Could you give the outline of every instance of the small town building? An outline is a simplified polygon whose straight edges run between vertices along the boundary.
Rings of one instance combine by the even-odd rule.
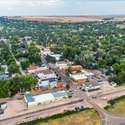
[[[85,70],[81,70],[81,71],[85,76],[90,77],[94,77],[96,75],[93,73]]]
[[[71,68],[71,71],[81,71],[82,70],[82,66],[80,65],[73,65],[69,68]]]
[[[73,83],[80,85],[78,84],[82,84],[86,82],[88,78],[87,79],[87,75],[86,77],[83,73],[77,73],[73,74],[70,74],[71,79],[75,82]]]
[[[57,79],[53,78],[49,78],[47,79],[39,80],[39,81],[37,85],[37,87],[42,88],[40,87],[47,88],[54,88],[55,87],[57,83]]]
[[[83,69],[81,65],[72,65],[72,63],[70,62],[65,62],[61,61],[63,62],[57,62],[56,65],[60,70],[68,71],[66,70],[70,69],[71,71],[72,72],[77,71],[81,71]]]
[[[31,108],[35,106],[44,105],[49,104],[55,101],[60,100],[67,98],[68,98],[68,96],[65,90],[62,90],[60,91],[49,93],[39,95],[33,96],[30,94],[26,94],[24,95],[24,99],[26,103],[28,108]]]
[[[36,73],[36,75],[37,77],[42,80],[44,79],[48,79],[55,78],[56,79],[57,78],[56,74],[52,71],[48,69],[44,70],[40,71],[42,72]]]
[[[56,63],[56,67],[57,67],[61,70],[67,70],[69,66],[70,65],[66,62],[60,61],[62,62],[58,62]]]
[[[9,77],[9,73],[5,72],[0,72],[0,79],[8,79]]]
[[[45,66],[41,67],[43,66],[40,67],[36,65],[32,65],[28,68],[27,69],[27,73],[31,73],[29,74],[33,73],[37,73],[40,72],[44,70],[45,70],[49,69]]]
[[[64,90],[59,90],[61,91],[54,92],[52,93],[55,99],[56,100],[60,100],[68,98],[68,95],[66,91]]]
[[[43,105],[48,104],[55,101],[55,100],[54,96],[50,93],[46,93],[48,94],[36,95],[38,96],[33,96],[29,94],[25,95],[24,97],[25,101],[27,104],[28,108],[29,108],[36,106],[41,105],[45,104]]]
[[[41,80],[39,81],[38,82],[37,87],[42,88],[40,87],[47,88],[49,87],[49,80]]]
[[[51,54],[48,56],[50,56],[54,58],[55,58],[56,61],[59,61],[60,60],[62,55],[60,54]]]
[[[0,79],[5,79],[9,78],[8,66],[6,65],[0,64],[0,70],[1,68],[0,73]]]
[[[57,82],[57,76],[52,70],[48,69],[42,71],[34,74],[36,74],[36,75],[39,80],[37,86],[37,87],[42,88],[42,87],[45,88],[54,88],[56,86]]]
[[[96,83],[87,83],[82,85],[82,90],[87,91],[92,91],[100,89],[100,85]]]
[[[61,88],[65,87],[65,84],[62,82],[57,82],[56,87],[57,88]]]

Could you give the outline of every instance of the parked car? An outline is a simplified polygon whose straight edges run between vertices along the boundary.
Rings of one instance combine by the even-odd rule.
[[[4,112],[4,110],[0,109],[0,114],[3,114]]]

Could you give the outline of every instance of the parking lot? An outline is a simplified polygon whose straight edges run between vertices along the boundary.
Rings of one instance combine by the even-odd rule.
[[[26,105],[23,100],[10,100],[12,101],[8,101],[7,104],[7,108],[4,112],[4,114],[0,115],[0,119],[7,118],[5,117],[10,117],[16,115],[16,114],[21,112],[25,110],[26,110]]]

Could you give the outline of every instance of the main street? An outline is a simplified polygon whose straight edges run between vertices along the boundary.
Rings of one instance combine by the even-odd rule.
[[[77,107],[77,105],[82,103],[83,101],[83,99],[76,99],[78,100],[73,100],[69,102],[62,104],[50,107],[43,109],[38,110],[36,111],[25,113],[18,115],[8,118],[7,118],[0,120],[0,125],[15,125],[16,123],[20,123],[24,121],[29,121],[43,117],[51,116],[52,115],[56,113],[62,112],[66,109],[75,108],[76,105]]]
[[[83,100],[87,101],[99,114],[101,121],[100,120],[100,125],[125,125],[125,117],[115,115],[109,112],[108,112],[102,108],[97,104],[95,103],[94,99],[93,99],[84,92],[78,88],[70,78],[66,75],[64,71],[62,71],[54,65],[52,64],[47,64],[49,68],[53,69],[64,81],[69,82],[70,82],[71,88],[73,95],[74,99],[75,97],[79,97],[79,99],[74,101],[71,101],[68,103],[58,105],[43,109],[38,110],[36,111],[25,113],[12,117],[0,120],[0,125],[11,125],[22,122],[23,121],[29,121],[37,118],[44,117],[48,116],[49,113],[49,116],[59,112],[61,110],[63,113],[64,109],[69,109],[70,107],[75,108],[79,103],[82,104],[83,104]],[[121,88],[118,90],[120,91],[123,89]],[[111,93],[110,93],[108,94],[113,94]]]
[[[125,125],[125,116],[121,117],[123,116],[118,116],[113,114],[109,112],[108,112],[96,104],[91,97],[90,97],[75,86],[73,82],[69,77],[65,75],[65,73],[55,66],[53,65],[49,65],[49,68],[52,68],[59,76],[60,74],[60,77],[66,81],[70,81],[72,85],[72,86],[71,88],[74,94],[74,95],[78,95],[79,96],[85,100],[90,104],[92,105],[95,110],[99,113],[101,121],[100,125]],[[119,91],[115,91],[117,92],[121,91],[122,89],[119,90]],[[109,94],[111,94],[110,92]],[[124,89],[123,90],[124,92]]]

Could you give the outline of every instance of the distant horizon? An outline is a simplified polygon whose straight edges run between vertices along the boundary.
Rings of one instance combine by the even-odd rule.
[[[39,17],[95,17],[93,16],[100,17],[104,17],[102,16],[107,17],[124,17],[125,15],[125,14],[113,14],[111,15],[0,15],[0,17],[36,17],[34,16]]]
[[[0,3],[0,16],[77,16],[81,15],[86,16],[119,16],[124,15],[125,17],[125,0],[1,0]]]
[[[95,17],[93,16],[99,17],[103,17],[103,16],[107,17],[111,17],[112,15],[112,17],[119,16],[117,17],[124,16],[125,16],[125,14],[114,14],[110,15],[106,14],[108,15],[11,15],[13,16],[9,15],[2,15],[4,16],[0,15],[0,17],[27,17],[25,16],[33,17],[37,16],[38,17]]]

